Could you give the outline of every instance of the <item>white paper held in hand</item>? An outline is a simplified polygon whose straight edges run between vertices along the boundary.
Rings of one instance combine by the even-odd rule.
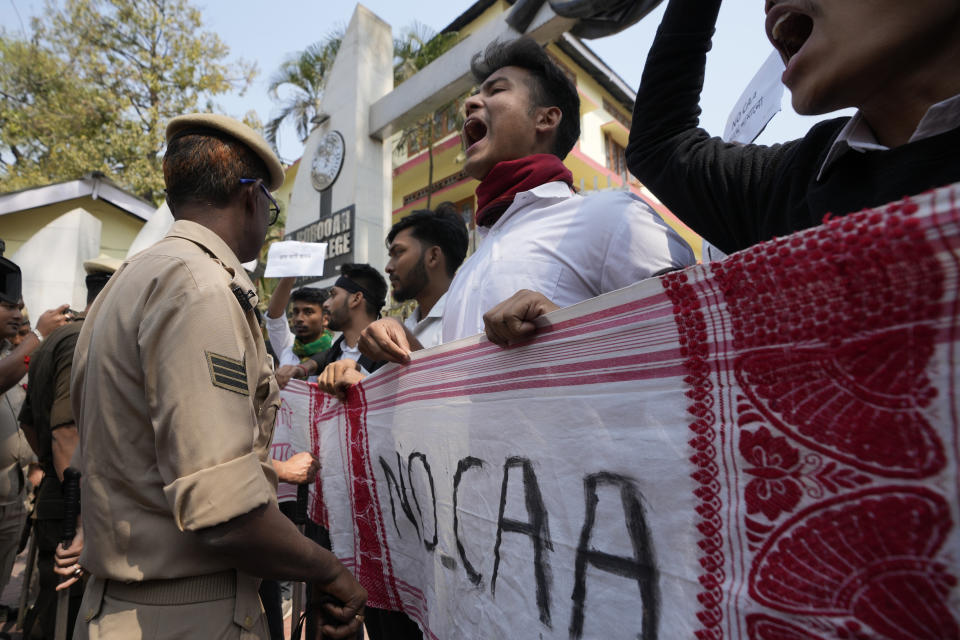
[[[266,268],[264,273],[264,277],[287,277],[322,276],[327,248],[327,243],[316,243],[293,241],[280,241],[272,244],[268,252]]]
[[[724,141],[745,144],[753,142],[760,134],[769,122],[780,110],[784,87],[780,78],[785,66],[779,53],[775,50],[768,57],[742,94],[728,118],[723,137]]]

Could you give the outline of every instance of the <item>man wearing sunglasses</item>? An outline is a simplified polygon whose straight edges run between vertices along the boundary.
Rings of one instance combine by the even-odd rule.
[[[269,638],[257,590],[260,577],[309,582],[317,596],[328,593],[335,603],[322,606],[323,638],[355,638],[362,622],[366,592],[330,552],[302,536],[276,506],[276,475],[268,456],[279,399],[278,389],[255,315],[256,295],[241,263],[255,258],[279,209],[269,192],[283,184],[282,166],[260,135],[234,119],[206,113],[178,117],[169,122],[163,168],[168,202],[175,222],[164,239],[123,264],[94,304],[78,340],[71,390],[81,440],[83,549],[77,569],[90,571],[75,638]]]

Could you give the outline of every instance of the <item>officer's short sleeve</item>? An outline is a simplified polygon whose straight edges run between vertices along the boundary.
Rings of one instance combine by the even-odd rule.
[[[33,413],[32,404],[30,398],[30,393],[28,392],[21,407],[18,417],[18,422],[33,428],[35,419]]]
[[[51,429],[74,422],[74,416],[71,401],[70,386],[73,356],[78,334],[74,333],[70,336],[66,337],[58,344],[54,357],[54,394],[50,414],[50,425]]]
[[[259,364],[256,345],[243,311],[225,283],[198,284],[183,267],[165,280],[164,291],[152,297],[144,310],[138,340],[149,414],[154,430],[159,471],[164,483],[164,492],[177,526],[182,530],[198,530],[231,520],[271,501],[273,490],[253,449],[258,427],[254,398],[257,392]]]

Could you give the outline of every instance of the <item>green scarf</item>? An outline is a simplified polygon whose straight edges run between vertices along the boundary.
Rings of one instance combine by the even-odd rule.
[[[333,338],[332,333],[328,330],[324,330],[324,333],[317,340],[304,344],[296,337],[292,350],[302,361],[315,354],[329,349],[332,345]]]

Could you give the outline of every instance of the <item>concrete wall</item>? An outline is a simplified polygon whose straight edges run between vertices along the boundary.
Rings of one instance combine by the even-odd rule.
[[[43,227],[62,215],[76,208],[82,208],[98,219],[102,225],[100,251],[113,257],[121,259],[125,257],[128,248],[145,223],[140,219],[102,200],[86,197],[82,197],[0,216],[0,238],[6,242],[5,255],[10,256]]]

